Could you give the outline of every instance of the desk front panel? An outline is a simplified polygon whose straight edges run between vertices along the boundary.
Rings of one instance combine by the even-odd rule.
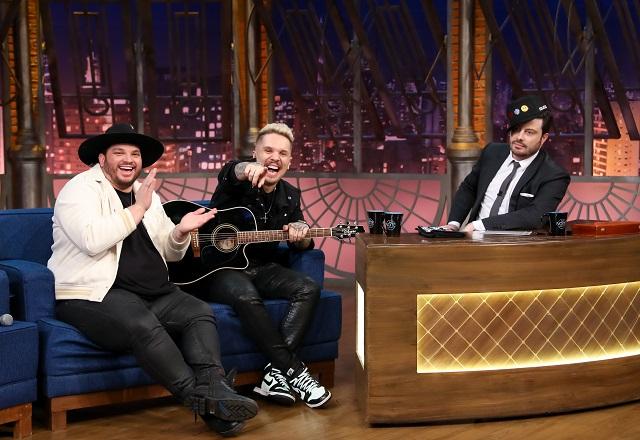
[[[638,353],[640,335],[638,290],[640,254],[640,236],[628,236],[599,239],[528,237],[500,237],[484,240],[424,240],[412,235],[391,239],[365,235],[358,239],[356,277],[363,294],[358,298],[363,332],[363,368],[358,373],[357,384],[367,421],[376,423],[496,417],[553,412],[603,405],[640,398],[640,360]]]

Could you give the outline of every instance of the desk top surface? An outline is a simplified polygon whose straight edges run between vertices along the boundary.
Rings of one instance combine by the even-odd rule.
[[[426,246],[469,246],[522,245],[541,245],[566,242],[571,243],[590,241],[600,241],[640,240],[640,233],[603,236],[587,236],[583,235],[577,236],[570,235],[564,236],[552,236],[542,233],[534,233],[530,235],[503,235],[485,234],[476,232],[464,238],[428,238],[421,236],[417,233],[404,233],[396,237],[388,237],[383,234],[376,235],[367,233],[358,235],[357,240],[362,241],[366,247]]]

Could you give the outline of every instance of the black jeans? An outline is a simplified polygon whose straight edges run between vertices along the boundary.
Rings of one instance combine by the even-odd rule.
[[[298,367],[300,363],[294,353],[300,345],[309,326],[319,299],[320,287],[309,277],[275,263],[269,263],[262,266],[252,267],[243,271],[235,270],[220,270],[209,276],[194,292],[206,300],[231,305],[238,315],[246,332],[275,367],[283,371]],[[286,299],[290,302],[287,312],[278,329],[270,318],[262,300],[275,298]]]
[[[220,348],[215,319],[209,305],[177,288],[171,292],[157,297],[142,297],[124,289],[111,289],[101,303],[85,300],[69,300],[59,301],[56,308],[57,318],[76,327],[91,340],[105,349],[117,352],[131,352],[145,371],[183,402],[190,395],[195,385],[207,383],[211,375],[224,374],[220,359]]]

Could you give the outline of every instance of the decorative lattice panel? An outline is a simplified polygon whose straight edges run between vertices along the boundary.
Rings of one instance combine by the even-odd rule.
[[[457,294],[435,294],[417,295],[417,371],[422,373],[519,368],[582,362],[640,354],[640,282],[549,290]]]

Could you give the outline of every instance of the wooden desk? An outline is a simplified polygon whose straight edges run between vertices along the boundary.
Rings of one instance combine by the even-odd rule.
[[[608,237],[487,236],[475,239],[426,239],[412,233],[390,238],[362,233],[356,241],[357,333],[356,392],[368,423],[391,423],[503,417],[559,412],[608,405],[640,398],[640,234]]]

